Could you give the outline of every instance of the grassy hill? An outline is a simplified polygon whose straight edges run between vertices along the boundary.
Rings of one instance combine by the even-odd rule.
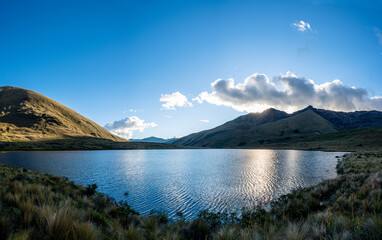
[[[382,112],[373,110],[374,111],[366,111],[344,112],[339,112],[321,109],[310,108],[311,110],[326,119],[334,125],[337,129],[342,131],[345,130],[351,130],[365,128],[382,126]]]
[[[90,137],[106,139],[117,141],[124,141],[123,139],[112,134],[97,124],[81,115],[69,108],[57,102],[38,93],[25,89],[13,87],[0,87],[0,141],[18,141],[35,140],[58,139],[63,139],[71,137]]]
[[[366,128],[346,131],[342,131],[334,133],[327,134],[314,137],[305,141],[295,142],[277,146],[278,148],[282,147],[283,148],[305,149],[316,150],[330,150],[337,151],[335,150],[350,151],[368,151],[377,150],[381,149],[382,143],[382,127],[374,127],[370,128]]]
[[[99,125],[69,108],[49,98],[30,90],[14,87],[0,87],[0,150],[58,150],[105,149],[170,148],[179,148],[174,145],[155,143],[132,143],[111,133]]]
[[[337,132],[336,128],[328,121],[317,114],[313,110],[308,110],[295,115],[290,116],[287,114],[280,114],[280,111],[271,109],[260,114],[249,114],[224,124],[216,128],[189,135],[176,141],[175,144],[190,146],[209,147],[216,147],[214,148],[227,147],[231,148],[240,147],[252,147],[266,144],[286,142],[299,139],[305,139],[312,136],[330,133]]]
[[[335,150],[374,149],[382,145],[382,128],[377,126],[382,126],[382,112],[374,111],[338,112],[321,109],[316,109],[310,106],[302,110],[289,114],[273,109],[269,109],[261,113],[252,113],[245,115],[239,117],[215,128],[191,134],[176,141],[173,143],[185,146],[221,148],[274,148]]]

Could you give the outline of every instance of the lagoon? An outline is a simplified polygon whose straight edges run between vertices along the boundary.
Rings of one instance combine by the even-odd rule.
[[[45,172],[66,177],[81,185],[97,184],[99,191],[119,200],[126,200],[136,210],[143,214],[147,214],[152,210],[164,210],[172,217],[176,217],[176,212],[181,212],[185,218],[194,218],[200,210],[208,209],[212,211],[237,211],[243,208],[249,208],[259,204],[266,204],[296,188],[312,186],[324,180],[336,177],[337,156],[341,156],[345,153],[334,152],[283,150],[216,149],[176,149],[172,150],[116,150],[94,151],[53,151],[31,152],[8,152],[0,153],[0,164],[27,168],[33,171]]]

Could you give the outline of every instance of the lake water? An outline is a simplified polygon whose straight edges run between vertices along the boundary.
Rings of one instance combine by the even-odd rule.
[[[191,150],[117,150],[95,151],[63,151],[41,152],[16,152],[0,153],[0,163],[15,166],[27,168],[34,171],[46,172],[67,177],[77,183],[84,185],[96,183],[98,190],[111,196],[118,200],[126,200],[136,210],[146,215],[151,209],[167,211],[173,218],[177,211],[181,211],[185,217],[190,218],[195,217],[200,210],[207,209],[214,211],[233,211],[263,203],[267,203],[283,194],[290,192],[293,188],[310,186],[327,179],[336,177],[337,155],[342,157],[343,153],[331,152],[285,150],[269,150],[193,149]]]

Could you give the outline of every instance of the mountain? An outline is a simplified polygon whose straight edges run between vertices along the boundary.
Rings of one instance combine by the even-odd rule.
[[[32,141],[52,139],[63,139],[73,137],[87,137],[111,140],[114,141],[126,141],[121,138],[112,134],[94,122],[88,119],[69,108],[49,98],[30,90],[14,87],[0,87],[0,141],[12,142],[15,141]]]
[[[143,142],[160,143],[172,143],[179,139],[177,138],[165,139],[152,136],[150,137],[149,137],[141,139],[128,139],[132,142]]]
[[[295,142],[292,144],[279,145],[276,147],[281,148],[290,149],[291,146],[295,149],[325,150],[336,151],[356,151],[360,150],[365,151],[380,151],[382,144],[382,127],[371,127],[365,128],[351,130],[341,131],[334,133],[326,134],[314,137],[305,141]]]
[[[229,148],[254,147],[262,146],[279,145],[292,142],[304,141],[313,137],[347,130],[351,130],[370,127],[382,126],[382,112],[375,111],[341,112],[330,111],[321,109],[316,109],[311,106],[291,114],[286,113],[272,108],[260,113],[252,113],[244,115],[215,128],[188,135],[174,142],[174,144],[197,147]]]
[[[344,112],[339,112],[321,109],[313,109],[312,110],[321,116],[329,121],[339,130],[351,130],[365,128],[382,126],[382,112],[378,111],[366,111]]]

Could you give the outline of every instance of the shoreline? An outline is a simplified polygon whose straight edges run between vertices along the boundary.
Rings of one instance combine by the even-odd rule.
[[[114,168],[102,177],[90,179],[86,176],[91,177],[93,172],[105,172],[104,168],[86,168],[78,169],[78,165],[84,165],[75,161],[71,164],[67,165],[63,156],[70,156],[70,159],[76,160],[79,155],[81,159],[91,156],[86,166],[98,165],[95,158],[105,163],[105,169],[108,164],[121,166],[119,162],[112,159],[126,155],[121,152],[103,152],[86,151],[76,152],[72,151],[24,152],[12,152],[0,154],[1,159],[0,163],[27,168],[35,172],[42,172],[55,174],[59,176],[66,177],[78,184],[84,185],[96,183],[104,193],[119,200],[127,200],[133,208],[146,215],[152,210],[165,210],[170,217],[176,218],[177,210],[181,210],[187,219],[195,219],[198,212],[204,209],[215,209],[214,212],[227,210],[231,212],[240,212],[242,208],[251,209],[259,205],[264,206],[269,204],[283,194],[288,194],[293,189],[312,186],[327,179],[331,179],[337,176],[335,168],[339,158],[347,152],[330,153],[305,151],[269,150],[265,149],[261,150],[217,149],[203,149],[196,152],[182,150],[167,151],[155,150],[150,152],[144,151],[130,152],[129,159],[133,159],[142,154],[150,154],[155,163],[162,154],[169,155],[175,164],[179,154],[189,156],[210,157],[219,156],[223,157],[227,154],[234,156],[240,156],[244,154],[253,158],[254,155],[265,156],[288,156],[294,152],[304,160],[303,166],[308,166],[315,162],[326,171],[321,173],[316,173],[316,168],[309,167],[310,171],[305,171],[306,178],[297,174],[290,175],[279,173],[277,178],[285,179],[290,177],[295,179],[295,183],[290,183],[286,180],[282,181],[277,180],[275,175],[274,180],[278,184],[269,184],[268,190],[263,189],[259,192],[254,192],[262,182],[242,179],[246,182],[237,184],[229,191],[233,193],[220,195],[223,191],[219,191],[198,195],[205,190],[200,189],[195,193],[188,195],[182,200],[185,204],[180,204],[176,201],[164,198],[159,202],[148,201],[144,206],[141,202],[146,200],[142,192],[137,196],[137,190],[141,185],[134,184],[134,178],[122,183],[110,185],[110,181],[103,181],[102,178],[113,174]],[[215,199],[210,197],[219,195],[227,205],[221,202],[213,204],[203,203],[203,199]],[[229,164],[224,168],[230,172],[230,167],[235,167],[235,159],[225,158]],[[251,183],[253,187],[245,192],[237,190],[247,185],[244,183]],[[254,169],[249,172],[255,176],[261,176],[260,172]],[[212,187],[223,186],[215,181],[210,180]],[[261,157],[255,160],[263,165],[267,163]],[[207,171],[202,175],[213,180]],[[67,170],[61,171],[56,166],[63,166]],[[280,168],[286,164],[276,164],[275,168]],[[274,170],[268,173],[270,177],[276,174]],[[156,185],[144,184],[156,190]],[[186,188],[190,189],[195,186],[189,183]],[[135,174],[134,169],[130,174],[126,173],[127,177]],[[230,203],[225,199],[232,199],[236,204]],[[233,178],[229,177],[221,177],[226,181]],[[162,176],[155,181],[163,181]],[[149,196],[151,191],[143,192]],[[172,176],[165,181],[172,181]],[[195,199],[191,201],[185,200],[191,198]],[[274,190],[269,189],[272,185]],[[310,162],[310,157],[314,158]],[[113,161],[103,161],[107,159]],[[174,187],[178,184],[174,182]],[[314,161],[316,158],[321,160]],[[79,173],[71,174],[78,171]],[[129,192],[128,196],[125,191]],[[216,168],[208,168],[214,170]]]
[[[142,147],[118,148],[27,148],[1,148],[4,146],[0,145],[0,152],[28,152],[43,151],[41,152],[48,151],[94,151],[117,150],[220,150],[218,149],[227,150],[288,150],[311,151],[334,152],[346,152],[350,153],[352,152],[373,151],[369,149],[362,150],[364,149],[353,150],[355,149],[337,147],[339,148],[327,148],[323,147],[317,148],[305,147],[279,146],[264,146],[252,147],[244,148],[246,147],[230,148],[201,147],[178,146],[178,145],[171,144],[171,146],[161,147],[154,147],[146,148]],[[145,144],[150,144],[152,143],[146,142],[139,142]]]
[[[201,212],[197,219],[189,220],[181,218],[177,220],[170,220],[165,212],[153,212],[148,216],[141,216],[136,212],[125,202],[117,203],[105,195],[96,191],[96,186],[85,187],[74,183],[64,178],[48,174],[33,172],[25,169],[0,165],[1,176],[3,185],[0,190],[0,234],[7,237],[24,235],[31,239],[38,239],[42,236],[50,236],[60,240],[58,233],[65,227],[74,240],[86,233],[89,238],[84,237],[80,239],[109,239],[101,237],[110,234],[122,237],[133,232],[140,239],[150,239],[153,234],[155,239],[161,237],[168,239],[196,239],[210,238],[229,233],[231,239],[257,239],[257,237],[281,239],[285,236],[292,238],[294,234],[300,234],[307,238],[318,239],[324,237],[328,238],[341,235],[353,238],[364,237],[378,238],[382,236],[382,222],[377,220],[382,218],[382,152],[359,152],[348,154],[340,160],[337,166],[337,178],[325,180],[318,184],[304,189],[296,189],[272,202],[268,211],[260,207],[242,211],[240,216],[229,213],[214,213],[207,210]],[[72,223],[64,222],[65,218],[70,218]],[[61,221],[52,216],[62,216]],[[17,209],[12,214],[8,209]],[[53,225],[47,221],[58,221]],[[334,223],[339,225],[333,230]],[[54,225],[58,229],[51,229]],[[165,236],[176,236],[171,238]]]

